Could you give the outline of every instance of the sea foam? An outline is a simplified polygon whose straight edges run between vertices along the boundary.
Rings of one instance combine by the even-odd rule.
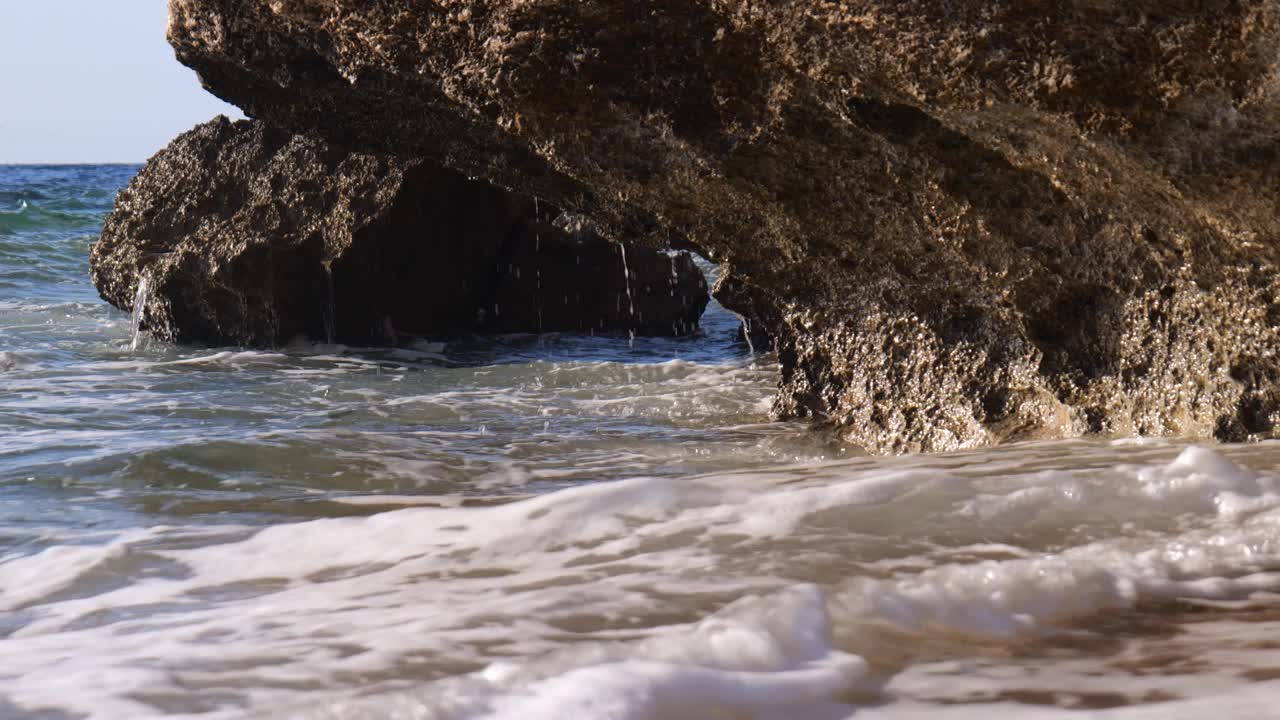
[[[0,566],[0,586],[25,588],[0,598],[27,618],[0,645],[0,675],[12,678],[11,698],[32,703],[59,688],[68,709],[107,719],[126,701],[116,690],[88,682],[68,693],[68,678],[104,672],[102,657],[121,671],[149,667],[149,658],[163,657],[170,672],[163,680],[139,675],[140,686],[162,694],[198,682],[213,698],[234,696],[260,710],[286,705],[288,717],[535,718],[539,717],[678,718],[684,717],[829,718],[852,714],[869,698],[893,699],[885,657],[911,656],[916,642],[924,662],[937,637],[970,637],[981,643],[1053,637],[1069,622],[1150,600],[1237,600],[1280,588],[1280,502],[1274,478],[1240,468],[1213,451],[1191,448],[1169,463],[965,476],[922,466],[870,467],[864,461],[685,479],[643,478],[578,487],[491,507],[408,508],[360,518],[314,520],[257,530],[221,527],[219,537],[169,527],[121,534],[109,541],[6,558]],[[104,584],[100,569],[131,572],[122,559],[136,552],[165,559],[171,573]],[[1081,538],[1071,535],[1091,506],[1110,508]],[[1003,522],[1013,513],[1034,521],[1025,537]],[[416,667],[421,687],[405,692],[400,667]],[[97,662],[75,661],[77,647],[97,647]],[[886,649],[884,632],[918,640]],[[1088,503],[1062,503],[1063,491]],[[254,667],[251,679],[235,668]]]

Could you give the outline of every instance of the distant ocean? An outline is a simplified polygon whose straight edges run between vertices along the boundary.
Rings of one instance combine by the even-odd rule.
[[[841,718],[1280,718],[1280,445],[1193,447],[1162,441],[1078,441],[1019,445],[947,455],[869,458],[801,424],[768,421],[777,365],[738,341],[736,317],[713,304],[697,337],[682,339],[521,335],[372,349],[308,343],[267,351],[169,346],[135,336],[130,316],[102,302],[88,279],[88,254],[116,193],[139,168],[132,166],[0,167],[0,719],[147,718],[834,720]]]

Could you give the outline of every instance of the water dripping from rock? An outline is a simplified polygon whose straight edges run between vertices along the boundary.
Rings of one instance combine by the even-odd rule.
[[[741,331],[751,357],[756,357],[756,350],[752,338],[752,334],[751,321],[745,316],[738,314],[738,317],[741,323]]]
[[[142,323],[147,303],[149,299],[149,276],[143,273],[139,279],[134,298],[131,316],[132,332],[131,350],[138,350],[142,341]]]
[[[323,319],[326,343],[331,345],[335,343],[336,335],[336,305],[334,283],[331,264],[326,261],[323,265],[326,282],[326,302]]]
[[[633,320],[636,314],[635,311],[629,271],[626,254],[625,245],[619,241],[615,241],[620,253],[622,265],[625,291],[628,302],[629,313]]]

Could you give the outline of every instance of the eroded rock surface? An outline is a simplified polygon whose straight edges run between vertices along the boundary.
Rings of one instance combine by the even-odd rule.
[[[725,0],[474,0],[447,2],[324,0],[171,0],[170,41],[213,92],[274,124],[378,151],[421,155],[616,225],[651,223],[694,244],[728,268],[726,302],[768,326],[783,364],[777,414],[823,418],[874,451],[947,450],[1007,439],[1106,434],[1241,438],[1275,431],[1280,309],[1277,299],[1280,1],[1212,3],[1159,0],[851,0],[844,2]]]
[[[273,129],[257,121],[231,122],[221,117],[182,135],[155,157],[121,195],[90,260],[93,280],[106,300],[131,310],[137,297],[146,298],[141,323],[152,334],[169,341],[273,347],[298,337],[358,344],[394,343],[404,335],[441,335],[474,332],[610,331],[673,336],[693,331],[708,299],[705,280],[690,258],[591,237],[576,237],[550,224],[555,211],[421,159],[345,150],[318,138]],[[138,284],[145,277],[148,290],[139,297]]]

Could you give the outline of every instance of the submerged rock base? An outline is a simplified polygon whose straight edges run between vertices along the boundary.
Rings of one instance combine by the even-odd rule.
[[[105,299],[126,310],[142,300],[141,323],[151,334],[169,341],[273,347],[296,337],[354,344],[394,343],[401,335],[442,335],[477,332],[613,331],[675,336],[694,331],[708,299],[706,281],[689,256],[568,233],[551,223],[558,211],[418,158],[346,151],[324,140],[271,128],[256,121],[231,122],[221,117],[184,134],[156,156],[120,196],[91,258],[92,277]]]

